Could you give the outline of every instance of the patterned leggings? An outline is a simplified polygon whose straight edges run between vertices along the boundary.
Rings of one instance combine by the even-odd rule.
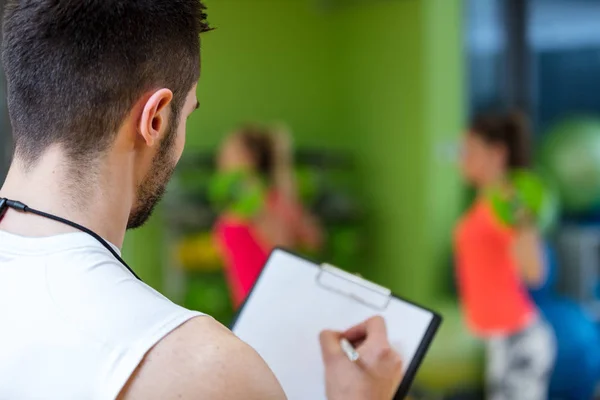
[[[551,327],[542,319],[538,319],[524,330],[510,336],[490,338],[487,342],[487,360],[488,400],[547,400],[549,383],[554,364],[556,353],[556,344],[554,334]]]

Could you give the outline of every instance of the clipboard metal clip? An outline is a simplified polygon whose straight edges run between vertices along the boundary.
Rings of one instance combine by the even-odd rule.
[[[325,289],[350,298],[378,311],[386,310],[391,300],[392,295],[391,290],[375,284],[360,277],[347,272],[328,264],[322,264],[319,272],[316,278],[316,283],[320,286]]]

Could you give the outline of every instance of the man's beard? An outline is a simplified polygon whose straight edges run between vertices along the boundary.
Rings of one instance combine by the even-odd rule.
[[[172,149],[175,143],[175,139],[177,128],[174,122],[168,129],[157,153],[152,162],[151,169],[137,191],[137,199],[135,207],[131,212],[128,220],[127,229],[135,229],[140,227],[145,224],[152,214],[156,206],[160,201],[165,193],[166,187],[172,175],[177,162],[173,160]]]

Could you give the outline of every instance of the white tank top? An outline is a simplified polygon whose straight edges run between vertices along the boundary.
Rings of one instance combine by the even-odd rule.
[[[139,281],[93,238],[84,233],[74,233],[44,238],[24,238],[0,231],[0,400],[28,400],[55,399],[60,400],[115,399],[147,352],[167,334],[188,320],[202,314],[179,307],[148,286]]]

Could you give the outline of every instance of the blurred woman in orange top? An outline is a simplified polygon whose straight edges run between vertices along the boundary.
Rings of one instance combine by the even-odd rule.
[[[487,353],[487,382],[488,398],[496,400],[547,400],[547,393],[556,351],[553,332],[540,314],[528,292],[528,286],[536,286],[544,279],[542,247],[536,227],[527,222],[511,227],[504,225],[495,214],[486,197],[488,191],[500,188],[510,190],[509,172],[513,169],[528,167],[529,160],[528,131],[523,118],[519,114],[481,116],[475,119],[464,138],[464,152],[462,160],[462,172],[465,179],[477,190],[477,197],[469,209],[460,220],[455,233],[456,273],[460,299],[468,326],[474,334],[485,340]]]

